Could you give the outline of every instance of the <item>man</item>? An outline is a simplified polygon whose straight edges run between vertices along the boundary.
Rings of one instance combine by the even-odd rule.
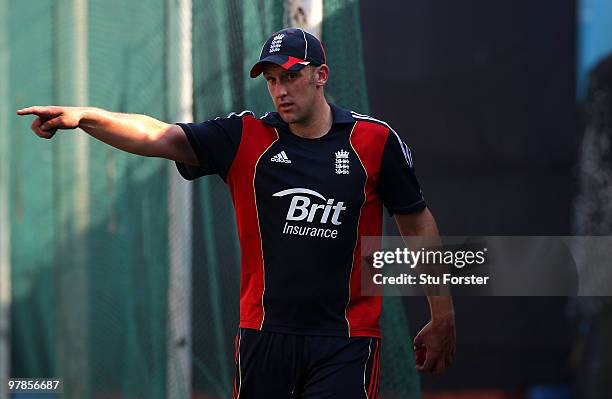
[[[99,109],[75,107],[31,107],[17,111],[19,115],[35,114],[32,130],[42,138],[51,138],[58,129],[80,128],[96,138],[124,151],[174,160],[181,175],[189,180],[216,173],[228,184],[235,208],[242,256],[240,298],[240,327],[236,339],[236,375],[233,396],[243,398],[377,398],[379,375],[381,297],[361,296],[360,237],[382,235],[382,204],[394,215],[402,235],[438,236],[436,224],[426,205],[414,173],[410,151],[395,132],[384,122],[327,103],[323,92],[329,73],[322,44],[317,38],[300,29],[285,29],[272,35],[263,46],[259,62],[251,69],[251,78],[263,74],[276,111],[257,119],[248,111],[200,123],[170,125],[144,115],[118,114]],[[426,349],[426,357],[417,370],[440,374],[454,355],[454,313],[450,297],[428,297],[432,319],[415,338],[414,347]]]

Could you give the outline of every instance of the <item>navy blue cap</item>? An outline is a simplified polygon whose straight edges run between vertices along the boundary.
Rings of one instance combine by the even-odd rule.
[[[290,71],[297,71],[307,65],[321,65],[326,63],[326,58],[324,50],[320,40],[313,35],[299,28],[286,28],[275,33],[267,40],[262,48],[258,62],[251,68],[250,75],[253,79],[261,73],[266,62],[272,62]]]

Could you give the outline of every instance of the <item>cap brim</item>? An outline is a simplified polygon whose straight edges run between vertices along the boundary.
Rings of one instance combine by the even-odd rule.
[[[261,74],[266,63],[273,63],[282,67],[287,70],[292,71],[297,71],[301,69],[311,63],[305,60],[290,56],[284,55],[269,55],[255,64],[252,68],[250,72],[250,77],[254,78]]]

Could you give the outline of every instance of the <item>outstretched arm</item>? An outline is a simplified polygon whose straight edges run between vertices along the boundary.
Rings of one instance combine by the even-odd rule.
[[[424,372],[429,372],[439,375],[452,361],[455,351],[455,323],[453,302],[451,296],[439,296],[427,295],[431,314],[431,320],[416,336],[413,343],[417,358],[424,352],[426,357],[422,362],[417,360],[417,370]],[[400,234],[404,237],[438,237],[438,229],[434,218],[427,207],[418,212],[409,214],[398,214],[394,215]]]
[[[18,115],[37,115],[30,128],[39,136],[46,139],[52,138],[58,129],[71,129],[80,128],[95,138],[121,150],[139,155],[153,157],[160,157],[192,165],[198,166],[199,162],[184,133],[179,126],[166,123],[145,115],[116,113],[97,108],[86,107],[36,106],[21,109],[17,111]]]

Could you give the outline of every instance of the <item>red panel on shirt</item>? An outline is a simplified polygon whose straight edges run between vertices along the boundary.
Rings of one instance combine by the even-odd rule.
[[[240,145],[228,174],[227,181],[235,208],[237,226],[241,249],[240,309],[240,327],[247,328],[261,329],[265,314],[263,303],[264,283],[264,267],[261,237],[258,217],[254,184],[257,164],[263,154],[278,138],[276,131],[252,116],[248,115],[243,118],[243,128]]]
[[[361,296],[361,236],[382,236],[382,202],[376,190],[381,165],[384,146],[390,132],[385,126],[375,123],[363,121],[357,121],[351,136],[351,143],[367,173],[367,177],[364,188],[365,196],[365,201],[361,209],[360,217],[358,225],[358,240],[355,248],[350,283],[350,297],[346,312],[350,336],[373,336],[380,337],[379,320],[382,306],[382,298],[378,296]]]

